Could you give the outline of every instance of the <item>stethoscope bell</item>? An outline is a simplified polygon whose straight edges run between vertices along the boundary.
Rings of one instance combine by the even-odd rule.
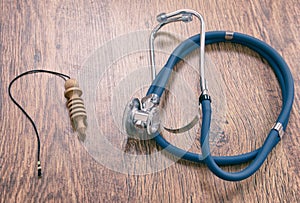
[[[123,121],[126,132],[128,137],[141,140],[145,140],[152,139],[154,135],[160,128],[160,121],[159,106],[158,108],[159,102],[159,97],[154,94],[150,94],[140,100],[136,98],[132,99],[128,104],[124,112]]]

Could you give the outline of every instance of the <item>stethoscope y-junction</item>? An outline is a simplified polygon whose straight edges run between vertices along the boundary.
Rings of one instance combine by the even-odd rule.
[[[205,25],[202,16],[196,11],[184,9],[166,14],[165,13],[158,15],[157,19],[159,23],[153,30],[150,36],[150,57],[152,72],[152,83],[145,97],[140,101],[136,98],[132,99],[126,108],[124,116],[124,123],[127,134],[132,137],[143,139],[148,136],[156,141],[158,145],[172,154],[186,160],[201,163],[205,163],[212,172],[219,177],[225,180],[232,181],[239,181],[249,177],[257,171],[263,163],[271,151],[278,143],[281,139],[287,126],[293,102],[294,94],[294,86],[292,76],[288,66],[281,56],[271,47],[265,43],[253,37],[243,34],[235,32],[217,31],[205,32]],[[233,43],[248,47],[256,52],[268,62],[276,75],[282,90],[282,109],[274,125],[271,129],[266,139],[261,147],[253,151],[243,154],[232,156],[212,156],[209,143],[211,116],[212,112],[211,107],[211,98],[206,84],[204,62],[205,45],[220,43],[220,42]],[[199,47],[200,47],[200,83],[201,93],[199,99],[199,106],[201,106],[202,116],[202,120],[200,141],[202,154],[198,154],[186,151],[175,146],[170,143],[164,138],[160,132],[160,122],[159,109],[160,99],[164,92],[174,66],[186,56]],[[175,49],[160,72],[156,75],[154,51],[154,41],[156,34],[160,28],[167,24],[180,21],[185,22],[193,21],[193,17],[199,18],[201,25],[201,30],[199,35],[195,35],[184,41]],[[249,165],[244,169],[238,172],[227,172],[221,169],[220,166],[241,164],[249,162],[251,161]]]

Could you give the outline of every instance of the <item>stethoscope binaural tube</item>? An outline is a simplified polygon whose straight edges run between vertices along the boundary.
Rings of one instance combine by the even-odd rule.
[[[288,66],[281,56],[271,47],[265,43],[257,39],[247,35],[239,33],[234,33],[222,31],[214,31],[205,33],[205,44],[207,45],[222,42],[227,42],[240,44],[249,48],[261,55],[265,59],[266,59],[273,70],[279,82],[282,92],[282,109],[277,119],[276,124],[271,130],[262,147],[251,152],[239,155],[231,156],[211,156],[210,148],[208,142],[211,117],[211,110],[210,99],[208,98],[201,99],[200,104],[202,107],[202,124],[200,141],[202,149],[202,155],[186,151],[174,146],[164,139],[159,132],[156,133],[153,139],[163,148],[172,154],[186,160],[202,163],[206,163],[210,170],[216,175],[224,180],[233,181],[239,181],[249,177],[258,170],[271,151],[281,139],[282,133],[286,128],[289,119],[294,97],[294,86],[292,76]],[[171,71],[178,62],[191,52],[199,47],[200,35],[196,35],[181,43],[178,47],[177,47],[169,58],[166,64],[159,73],[148,90],[147,95],[155,94],[161,97],[165,90],[165,86],[168,82]],[[241,171],[231,173],[223,170],[218,166],[225,165],[232,165],[245,163],[251,161],[250,165]]]

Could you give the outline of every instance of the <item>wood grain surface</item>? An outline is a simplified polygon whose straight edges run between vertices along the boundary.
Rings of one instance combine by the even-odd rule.
[[[1,111],[0,138],[0,202],[251,202],[300,202],[300,157],[299,121],[300,117],[299,93],[300,83],[299,65],[300,29],[300,4],[298,0],[206,1],[142,1],[88,0],[38,1],[0,0],[0,69],[1,73],[0,106]],[[13,95],[33,118],[41,134],[41,159],[43,170],[43,176],[40,180],[36,176],[36,140],[34,132],[28,120],[10,100],[7,91],[9,83],[15,76],[25,71],[35,69],[45,69],[61,72],[76,77],[89,73],[94,75],[93,70],[85,70],[85,65],[101,47],[121,36],[132,36],[128,33],[152,29],[156,24],[156,15],[162,12],[169,12],[183,8],[189,8],[199,11],[205,18],[207,30],[229,30],[249,34],[268,43],[280,53],[289,65],[295,81],[295,100],[286,134],[280,143],[273,151],[257,173],[244,181],[236,182],[224,181],[213,175],[205,165],[191,163],[180,160],[161,170],[142,175],[134,175],[118,171],[106,166],[90,156],[91,152],[80,143],[72,129],[65,104],[63,81],[55,76],[40,74],[31,75],[17,82],[13,87]],[[213,151],[214,155],[237,154],[250,151],[261,146],[270,128],[275,121],[281,106],[281,93],[276,77],[266,62],[249,49],[240,46],[227,44],[219,44],[207,47],[207,59],[211,61],[210,83],[213,100],[224,108],[223,114],[224,120],[216,121],[221,129]],[[116,108],[111,105],[122,101],[113,101],[112,91],[118,87],[121,79],[126,79],[142,65],[146,67],[148,63],[148,52],[130,54],[118,59],[101,76],[101,81],[94,78],[85,82],[88,87],[95,89],[96,98],[94,103],[85,103],[94,108],[103,134],[114,147],[134,155],[146,155],[161,150],[153,141],[128,140],[125,148],[123,135],[116,129],[112,116]],[[198,22],[193,22],[187,25],[178,23],[164,28],[156,47],[168,53],[177,45],[179,40],[198,33]],[[182,113],[176,105],[176,98],[181,96],[171,92],[184,87],[174,81],[164,102],[165,112],[169,119],[165,124],[172,127],[181,126],[180,117]],[[189,64],[198,59],[195,53],[176,68],[176,72],[181,76],[194,94],[199,94],[199,76]],[[199,125],[195,129],[191,151],[200,152],[199,141]],[[167,54],[157,53],[157,64],[162,65],[167,58]],[[147,85],[131,94],[140,97],[146,93]],[[230,171],[240,170],[247,165],[223,167]],[[174,135],[165,133],[166,138],[173,142],[180,134]],[[107,160],[119,160],[120,158],[108,153]],[[113,57],[108,50],[103,52],[106,58]],[[221,83],[218,94],[212,90]],[[135,76],[128,81],[139,81],[139,77]],[[84,97],[91,96],[84,93]]]

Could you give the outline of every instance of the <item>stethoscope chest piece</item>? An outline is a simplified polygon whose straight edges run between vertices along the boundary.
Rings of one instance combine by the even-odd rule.
[[[132,99],[128,104],[124,112],[123,121],[126,132],[129,137],[141,140],[145,140],[152,139],[155,133],[159,130],[160,126],[160,111],[158,106],[159,104],[159,98],[156,94],[152,94],[145,97],[140,100],[136,98]]]

